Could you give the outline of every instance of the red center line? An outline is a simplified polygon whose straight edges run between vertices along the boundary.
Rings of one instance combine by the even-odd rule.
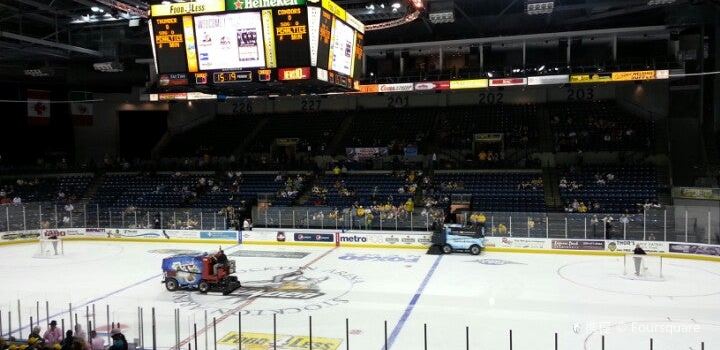
[[[257,299],[257,297],[255,298],[249,299],[235,308],[230,310],[222,315],[215,319],[215,326],[216,326],[225,320],[229,318],[249,305]],[[313,264],[317,262],[331,253],[339,247],[336,246],[320,255],[304,265],[299,268],[300,272]],[[170,348],[169,350],[177,350],[182,348],[193,340],[196,334],[192,334],[183,340],[178,344]],[[212,324],[210,324],[202,328],[197,331],[197,336],[199,336],[210,330],[212,328]]]

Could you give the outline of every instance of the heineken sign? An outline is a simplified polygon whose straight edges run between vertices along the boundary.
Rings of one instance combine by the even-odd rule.
[[[226,0],[226,10],[237,10],[256,9],[263,8],[280,7],[301,5],[305,5],[305,0]]]

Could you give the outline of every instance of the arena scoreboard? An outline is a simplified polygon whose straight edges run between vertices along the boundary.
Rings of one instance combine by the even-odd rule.
[[[331,0],[204,0],[200,2],[171,3],[151,6],[150,30],[155,63],[158,74],[157,87],[161,89],[179,88],[200,91],[248,93],[254,91],[271,92],[289,86],[295,89],[300,86],[330,91],[350,91],[356,88],[355,78],[360,74],[363,54],[364,25]]]

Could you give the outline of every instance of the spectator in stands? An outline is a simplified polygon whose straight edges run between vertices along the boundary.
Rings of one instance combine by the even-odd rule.
[[[74,337],[77,342],[79,342],[84,345],[84,349],[88,349],[89,345],[87,341],[87,335],[82,328],[81,324],[76,324],[74,328]]]
[[[54,320],[52,320],[49,325],[49,327],[43,336],[44,342],[47,346],[51,346],[55,344],[59,344],[63,339],[61,331],[57,326],[57,322]]]
[[[597,238],[597,231],[599,223],[599,219],[597,215],[593,215],[590,221],[592,228],[592,236],[593,238]]]
[[[411,199],[413,198],[408,198],[404,205],[404,210],[409,213],[412,213],[414,210],[414,201]]]
[[[65,334],[65,337],[60,344],[61,346],[61,350],[74,350],[73,346],[74,340],[73,331],[71,330],[67,330]]]
[[[609,215],[604,217],[603,218],[602,220],[605,226],[605,235],[604,239],[612,239],[612,224],[611,224],[614,220],[611,215],[610,217]]]
[[[623,226],[624,231],[625,229],[629,223],[630,222],[629,217],[627,214],[622,214],[619,219],[619,221]]]
[[[42,336],[40,335],[41,329],[39,326],[34,326],[31,331],[31,333],[28,337],[28,344],[37,348],[41,348],[44,347],[43,344],[44,341]]]
[[[503,234],[507,234],[508,231],[506,226],[502,223],[498,225],[497,230],[498,234],[505,235]]]
[[[252,223],[250,218],[246,218],[243,222],[243,230],[247,231],[251,231],[252,229]]]
[[[586,205],[581,201],[579,204],[578,208],[578,212],[581,213],[587,213],[588,209]]]
[[[22,201],[20,197],[19,196],[15,196],[13,199],[13,204],[18,205],[22,204]]]
[[[98,336],[96,331],[94,330],[90,332],[90,350],[104,350],[105,348],[105,342],[103,338]]]
[[[119,329],[114,329],[111,331],[112,345],[107,349],[110,350],[128,350],[128,345],[127,341],[124,336]]]

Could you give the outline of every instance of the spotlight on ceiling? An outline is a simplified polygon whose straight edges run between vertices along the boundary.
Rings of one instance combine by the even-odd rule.
[[[554,8],[554,0],[526,0],[526,13],[529,15],[534,15],[549,14],[553,12]]]
[[[435,24],[446,23],[454,23],[454,7],[455,9],[454,1],[440,1],[432,3],[430,9],[429,14],[429,18],[431,22]]]
[[[122,63],[118,62],[100,62],[102,63],[97,63],[93,64],[93,68],[98,71],[108,73],[124,72],[124,66]]]
[[[55,73],[52,69],[48,68],[41,68],[37,69],[28,69],[24,70],[24,75],[34,77],[47,77],[51,76]]]

